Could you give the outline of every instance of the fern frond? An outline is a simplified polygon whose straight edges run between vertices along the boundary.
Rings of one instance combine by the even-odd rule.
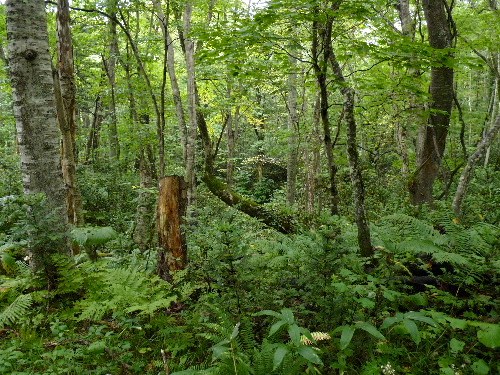
[[[329,340],[332,338],[331,337],[328,333],[322,332],[311,332],[311,334],[312,338],[316,341],[322,341]],[[301,337],[301,343],[305,345],[311,345],[314,343],[305,336],[303,334]]]
[[[32,296],[29,294],[23,294],[18,296],[15,300],[0,313],[0,327],[4,328],[4,325],[9,324],[16,324],[26,316],[29,309],[32,303]]]

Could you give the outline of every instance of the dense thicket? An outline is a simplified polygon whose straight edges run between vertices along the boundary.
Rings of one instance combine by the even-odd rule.
[[[500,129],[500,17],[497,1],[272,0],[265,2],[230,0],[101,0],[45,1],[50,55],[43,61],[26,40],[47,42],[47,35],[23,25],[26,2],[7,1],[0,9],[0,374],[361,374],[494,374],[500,372],[499,286],[500,264],[500,147],[496,136]],[[61,163],[38,163],[27,173],[25,143],[41,146],[28,160],[45,161],[42,152],[61,144]],[[54,215],[50,187],[65,182],[67,215]],[[43,99],[21,100],[16,95],[23,73],[29,76],[33,96],[43,90]],[[23,114],[28,102],[51,119],[38,117],[38,131]],[[72,251],[55,251],[65,236],[59,233],[68,216]],[[157,185],[167,176],[177,176],[175,196]],[[33,74],[36,64],[42,64],[48,89]],[[47,180],[36,189],[26,188],[38,178]],[[15,34],[13,30],[27,30],[29,39]],[[42,266],[32,259],[46,253]],[[53,127],[56,113],[60,134]],[[32,1],[42,10],[43,0]]]

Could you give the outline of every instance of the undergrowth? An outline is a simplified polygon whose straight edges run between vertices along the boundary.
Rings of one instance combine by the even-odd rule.
[[[310,230],[291,236],[285,236],[262,228],[231,209],[220,208],[216,221],[212,209],[200,210],[189,227],[190,262],[188,268],[176,274],[172,283],[167,283],[155,276],[154,249],[144,253],[120,249],[117,240],[106,242],[96,263],[83,254],[73,259],[62,257],[54,259],[59,275],[58,288],[49,292],[43,288],[43,278],[32,273],[25,260],[21,214],[11,205],[3,223],[3,235],[1,239],[2,269],[0,289],[0,374],[305,374],[494,374],[500,371],[498,349],[500,342],[498,307],[500,227],[482,222],[467,226],[442,213],[427,221],[403,214],[390,215],[379,219],[372,227],[377,262],[368,264],[357,253],[355,227],[346,218],[323,216]]]

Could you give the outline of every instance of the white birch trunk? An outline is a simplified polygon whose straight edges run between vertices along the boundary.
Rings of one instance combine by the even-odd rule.
[[[7,25],[9,64],[13,95],[13,103],[24,188],[25,194],[44,193],[55,220],[52,227],[53,233],[60,236],[50,246],[36,247],[32,249],[35,267],[44,268],[49,280],[49,288],[56,270],[51,265],[50,255],[57,252],[69,252],[65,237],[67,215],[66,196],[61,169],[60,152],[60,134],[57,123],[55,98],[50,56],[49,52],[45,5],[43,0],[30,1],[8,0],[6,4],[7,12]],[[40,218],[41,224],[45,218]]]

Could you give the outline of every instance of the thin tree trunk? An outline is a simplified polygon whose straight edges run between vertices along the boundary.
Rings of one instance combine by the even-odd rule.
[[[494,120],[499,112],[500,108],[499,97],[500,99],[500,76],[495,72],[500,72],[500,54],[496,53],[491,59],[495,67],[496,65],[496,71],[493,71],[494,75],[491,96],[491,106],[489,110],[489,117],[490,121],[489,128],[493,128],[494,124]],[[490,154],[490,145],[486,151],[484,162],[484,168],[488,165]],[[487,131],[487,127],[484,132],[485,134]]]
[[[24,189],[26,194],[43,193],[46,197],[52,219],[50,228],[52,237],[50,243],[41,243],[32,237],[31,250],[34,268],[43,271],[48,281],[48,289],[53,289],[57,282],[57,272],[51,255],[58,253],[69,254],[69,248],[66,236],[68,218],[65,189],[61,170],[59,141],[60,135],[57,124],[55,96],[49,49],[45,5],[43,1],[29,1],[7,0],[6,5],[7,27],[9,58],[9,67],[13,92],[13,102]],[[48,220],[44,215],[33,215],[33,225],[41,230],[44,224],[41,220]]]
[[[57,13],[58,49],[58,70],[54,76],[55,89],[58,121],[62,136],[62,147],[61,158],[63,178],[65,183],[67,196],[68,218],[70,224],[77,225],[83,224],[82,204],[81,195],[78,186],[76,176],[76,101],[76,90],[73,55],[73,48],[70,24],[70,16],[68,0],[58,0]]]
[[[358,232],[358,244],[360,248],[361,255],[365,257],[372,257],[374,252],[371,242],[371,236],[365,206],[365,192],[361,169],[359,162],[358,147],[356,139],[357,133],[357,126],[355,116],[355,93],[353,88],[349,86],[343,74],[332,48],[330,55],[330,60],[333,72],[337,81],[341,87],[341,92],[344,98],[344,107],[345,119],[348,127],[347,148],[349,159],[351,181],[353,186],[353,197],[355,208],[355,215]]]
[[[313,64],[320,92],[320,113],[324,136],[325,151],[327,156],[327,160],[330,183],[330,210],[333,215],[338,214],[338,206],[339,200],[336,180],[336,176],[338,168],[334,160],[333,151],[333,145],[331,133],[331,128],[328,110],[329,108],[328,100],[327,73],[328,61],[330,57],[331,47],[331,21],[327,24],[320,24],[317,18],[313,22],[313,35],[312,48]],[[320,50],[322,50],[322,59],[320,62]],[[322,42],[320,47],[320,37]]]
[[[457,217],[461,216],[462,212],[462,205],[465,198],[468,187],[474,171],[475,167],[479,162],[484,153],[491,144],[500,130],[500,115],[497,116],[490,130],[486,133],[481,141],[478,145],[475,152],[471,155],[466,166],[461,175],[455,196],[453,202],[453,209]]]
[[[109,58],[106,62],[106,71],[111,91],[111,99],[109,105],[109,111],[111,118],[109,126],[110,142],[110,156],[112,160],[118,161],[120,157],[120,148],[117,124],[116,103],[116,64],[119,53],[117,30],[117,25],[112,19],[108,19],[108,26],[110,42],[109,45]],[[117,0],[108,0],[108,11],[111,16],[116,19]]]
[[[167,16],[163,12],[160,1],[156,0],[153,0],[153,4],[156,12],[159,19],[164,39],[164,47],[166,50],[166,65],[172,91],[172,97],[174,102],[177,119],[183,154],[183,162],[186,163],[187,159],[186,152],[187,146],[187,142],[186,138],[187,130],[185,118],[185,114],[181,97],[181,94],[177,78],[175,66],[175,54],[173,42],[168,26],[169,25]]]
[[[288,76],[288,120],[287,124],[288,128],[288,149],[287,172],[287,201],[289,205],[294,205],[296,200],[296,184],[298,168],[298,122],[297,99],[297,71],[296,73],[297,65],[297,61],[294,57],[290,57],[289,60],[291,64],[291,71]]]
[[[189,124],[187,138],[186,163],[187,200],[189,207],[194,203],[196,183],[196,139],[198,123],[197,122],[197,103],[196,98],[195,75],[194,42],[190,34],[191,27],[192,5],[190,0],[186,4],[184,14],[184,32],[185,38],[184,40],[186,61],[187,75],[188,114]]]
[[[315,213],[316,193],[316,188],[317,178],[319,174],[320,160],[320,149],[321,145],[320,126],[320,99],[318,95],[314,107],[313,122],[314,126],[311,135],[310,147],[313,149],[310,152],[311,156],[310,157],[311,161],[306,163],[308,165],[306,181],[306,211],[309,213]]]
[[[90,163],[91,161],[95,162],[97,158],[97,153],[99,145],[100,133],[101,126],[103,118],[102,111],[102,107],[101,98],[99,94],[95,100],[94,110],[93,114],[93,118],[88,138],[86,147],[86,151],[85,162]]]
[[[240,106],[235,107],[235,112],[228,121],[227,126],[227,164],[226,168],[227,168],[226,180],[229,187],[232,187],[234,178],[235,165],[236,149],[236,144],[238,136],[238,124],[240,116]]]
[[[154,185],[153,180],[153,172],[152,170],[146,154],[145,147],[142,147],[139,153],[139,158],[140,190],[137,203],[135,228],[133,234],[133,239],[141,251],[143,252],[152,246],[154,222],[154,202],[155,200],[150,190]]]
[[[434,182],[438,174],[445,148],[448,131],[453,100],[453,81],[454,72],[452,67],[438,65],[432,67],[431,72],[430,95],[431,99],[429,104],[430,114],[428,123],[422,131],[422,140],[421,147],[417,151],[417,169],[410,184],[410,194],[413,204],[431,203],[433,199],[432,191]],[[442,0],[423,0],[423,6],[429,32],[429,43],[431,47],[440,50],[452,47],[452,36],[450,26],[448,22],[448,15]],[[452,58],[452,54],[447,54],[446,59]]]
[[[405,180],[408,176],[410,168],[410,162],[408,148],[408,134],[409,120],[397,125],[396,132],[396,136],[402,160],[401,172]],[[399,0],[399,16],[401,24],[402,35],[414,41],[415,31],[415,22],[410,11],[410,4],[409,0]],[[411,94],[409,99],[411,107],[415,106],[417,101],[415,95]],[[412,76],[418,77],[418,73],[414,69],[410,70]],[[414,115],[409,118],[410,121],[414,120]]]

